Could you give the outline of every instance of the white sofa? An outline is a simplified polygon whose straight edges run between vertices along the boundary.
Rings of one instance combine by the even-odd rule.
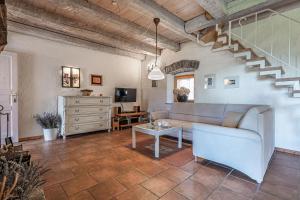
[[[168,111],[157,111],[151,113],[151,117],[155,120],[162,120],[167,121],[174,126],[178,126],[183,128],[183,138],[189,140],[193,140],[193,152],[194,156],[203,158],[229,166],[238,170],[246,174],[259,183],[261,183],[268,166],[270,160],[274,151],[274,122],[273,111],[269,106],[263,105],[219,104],[208,104],[174,103]],[[222,126],[224,120],[231,113],[239,113],[243,116],[237,126],[232,128]],[[172,136],[176,137],[176,133]]]

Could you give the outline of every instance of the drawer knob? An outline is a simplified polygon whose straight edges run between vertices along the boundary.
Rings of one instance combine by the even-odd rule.
[[[79,121],[79,118],[75,118],[75,121]]]
[[[75,109],[75,113],[76,111],[78,114],[79,110],[80,109]]]
[[[76,128],[75,126],[75,130],[79,130],[79,129],[78,125]]]
[[[78,100],[76,100],[75,103],[78,104],[81,102]]]

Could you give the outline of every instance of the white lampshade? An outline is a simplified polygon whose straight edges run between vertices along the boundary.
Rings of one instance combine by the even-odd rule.
[[[162,72],[158,66],[155,66],[152,70],[148,75],[148,79],[153,80],[161,80],[165,78],[164,74]]]

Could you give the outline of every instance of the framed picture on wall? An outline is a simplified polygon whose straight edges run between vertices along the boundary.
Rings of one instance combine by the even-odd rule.
[[[80,88],[80,68],[76,68],[72,67],[62,66],[62,87],[67,88]]]
[[[208,74],[204,76],[205,86],[204,84],[204,89],[215,89],[216,85],[216,75],[214,74]]]
[[[158,81],[154,80],[152,80],[152,87],[158,87]]]
[[[102,75],[91,74],[91,85],[100,86],[102,86],[103,82]]]
[[[228,76],[230,77],[225,77],[224,80],[224,88],[228,89],[233,88],[239,88],[239,76]]]

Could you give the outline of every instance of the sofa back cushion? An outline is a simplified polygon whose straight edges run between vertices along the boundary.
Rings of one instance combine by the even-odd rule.
[[[231,112],[237,112],[245,114],[249,109],[255,106],[256,106],[258,105],[244,104],[227,104],[224,112],[224,117],[227,116],[228,113]]]
[[[224,104],[215,104],[195,103],[174,103],[170,111],[169,118],[178,120],[182,120],[194,122],[206,123],[210,124],[221,125],[223,121],[223,117],[225,106]]]
[[[240,122],[238,128],[240,128],[255,131],[255,132],[259,132],[258,128],[258,120],[259,114],[264,112],[270,109],[270,107],[268,106],[255,106],[250,109],[249,109]]]

